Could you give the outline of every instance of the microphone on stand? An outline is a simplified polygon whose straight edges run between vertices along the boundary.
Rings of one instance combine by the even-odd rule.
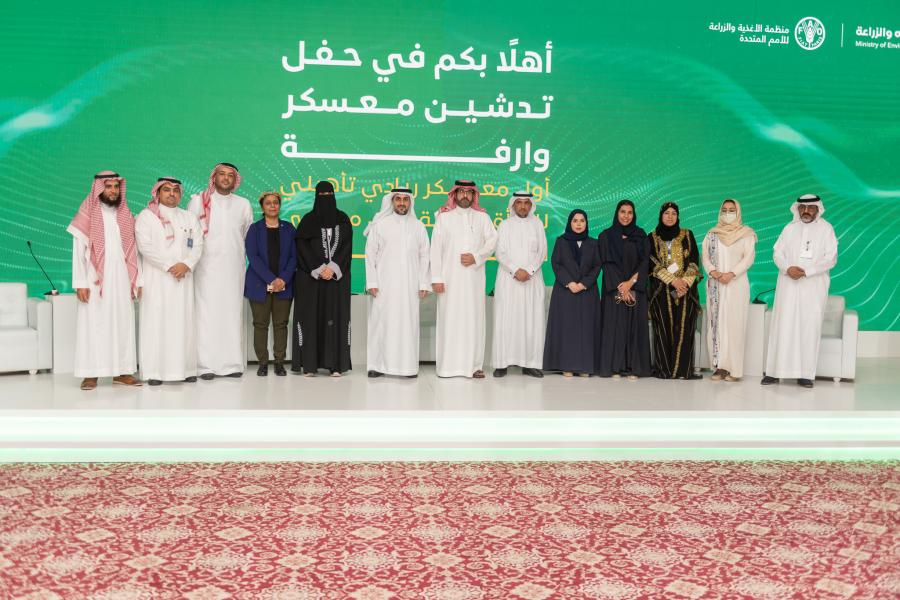
[[[752,304],[767,304],[767,302],[761,299],[761,296],[770,292],[776,291],[776,287],[771,289],[763,291],[756,295],[756,296],[752,302]]]
[[[50,284],[51,286],[51,291],[45,292],[44,294],[45,296],[49,295],[54,296],[60,295],[56,287],[43,267],[38,259],[35,255],[33,250],[31,241],[27,241],[28,247],[33,258]]]

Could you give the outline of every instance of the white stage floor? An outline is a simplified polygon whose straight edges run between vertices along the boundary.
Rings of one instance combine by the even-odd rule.
[[[424,365],[418,379],[367,378],[361,368],[337,380],[324,375],[257,378],[253,364],[243,378],[136,388],[113,386],[105,379],[93,393],[78,390],[79,380],[69,375],[0,375],[0,460],[66,460],[301,459],[562,458],[707,456],[712,457],[846,457],[900,458],[900,359],[860,359],[855,383],[818,380],[813,390],[799,388],[793,381],[763,388],[756,377],[737,383],[693,381],[586,379],[549,375],[540,380],[521,376],[516,368],[504,379],[437,379],[431,365]]]

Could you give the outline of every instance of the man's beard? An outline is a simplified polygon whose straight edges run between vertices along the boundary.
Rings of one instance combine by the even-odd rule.
[[[99,198],[102,202],[108,206],[114,207],[118,207],[121,202],[121,196],[117,195],[114,199],[110,200],[102,193]]]
[[[809,223],[813,221],[814,219],[815,218],[811,215],[807,214],[801,214],[800,217],[801,221],[805,223]]]
[[[408,214],[409,209],[407,208],[395,208],[394,210],[395,214],[399,215],[400,216],[404,216]]]

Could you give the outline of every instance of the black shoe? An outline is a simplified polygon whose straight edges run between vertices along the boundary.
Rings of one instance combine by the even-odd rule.
[[[543,378],[544,376],[543,372],[539,369],[531,368],[523,368],[522,371],[523,375],[526,375],[537,378]]]
[[[195,383],[197,380],[197,376],[190,376],[186,378],[185,377],[184,382],[189,383]]]
[[[373,370],[369,370],[367,374],[368,378],[373,378],[382,377],[383,373]]]
[[[276,376],[286,376],[287,374],[283,364],[278,362],[275,363],[274,371]]]
[[[771,385],[779,383],[779,379],[765,375],[764,376],[761,381],[761,385]]]
[[[501,378],[506,376],[507,374],[507,368],[498,368],[493,371],[493,377],[497,378]]]
[[[213,373],[205,373],[200,375],[201,380],[211,380],[215,378],[215,374]]]
[[[797,379],[797,384],[802,387],[807,388],[811,388],[814,386],[813,381],[812,381],[808,379]]]
[[[260,364],[258,367],[257,372],[257,376],[267,376],[268,374],[268,365],[266,364]]]
[[[226,376],[226,377],[235,378],[241,378],[243,374],[243,372],[234,372],[227,375]]]
[[[150,386],[157,386],[162,385],[163,381],[155,379],[151,379],[147,381]]]

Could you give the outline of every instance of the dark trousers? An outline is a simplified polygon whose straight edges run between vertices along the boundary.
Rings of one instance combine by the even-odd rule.
[[[254,332],[254,348],[259,364],[268,364],[269,359],[268,350],[268,335],[269,325],[271,320],[274,329],[273,334],[274,339],[273,350],[275,363],[284,363],[287,341],[287,329],[292,299],[279,299],[272,294],[268,294],[263,302],[250,301]]]

